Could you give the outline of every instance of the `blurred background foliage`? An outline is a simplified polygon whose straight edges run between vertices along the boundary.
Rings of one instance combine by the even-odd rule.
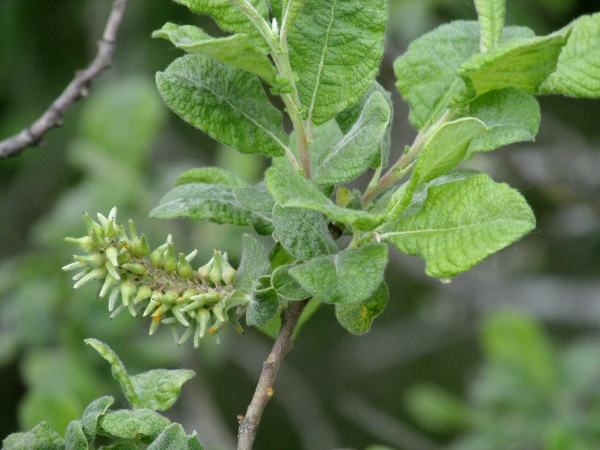
[[[262,449],[298,449],[365,448],[374,443],[394,449],[600,449],[600,101],[542,98],[542,128],[536,143],[520,145],[477,156],[468,164],[520,189],[536,211],[538,230],[445,286],[424,276],[422,261],[395,253],[387,272],[392,299],[368,336],[351,337],[337,324],[331,310],[322,306],[305,326],[280,373],[275,396],[266,411],[255,447]],[[110,343],[133,373],[160,367],[184,367],[197,371],[170,415],[190,432],[196,428],[207,450],[235,448],[236,415],[244,412],[272,341],[252,328],[244,336],[224,332],[220,348],[208,338],[196,352],[188,345],[176,348],[167,329],[147,338],[149,322],[124,315],[109,321],[105,302],[95,299],[93,286],[74,291],[70,279],[60,268],[69,262],[73,250],[61,238],[84,234],[82,211],[107,213],[116,204],[122,221],[131,216],[155,247],[171,232],[180,251],[200,250],[197,262],[209,258],[212,248],[226,249],[235,263],[240,255],[240,234],[251,230],[187,221],[160,221],[146,217],[180,172],[196,166],[220,165],[255,183],[266,165],[263,160],[224,148],[182,122],[161,103],[152,76],[180,54],[166,43],[149,38],[164,22],[195,23],[216,34],[215,24],[167,0],[148,2],[132,0],[126,13],[112,69],[93,83],[89,98],[76,104],[66,117],[64,126],[47,134],[45,147],[25,150],[20,156],[0,161],[0,386],[0,438],[45,419],[61,433],[94,397],[118,394],[103,361],[82,341],[90,336]],[[15,133],[39,116],[79,70],[93,58],[110,6],[109,0],[0,0],[0,139]],[[464,0],[391,0],[387,45],[379,81],[392,93],[396,106],[393,142],[398,153],[416,134],[407,123],[407,109],[395,89],[391,63],[415,37],[448,20],[476,18],[472,2]],[[531,26],[540,35],[561,27],[579,15],[600,10],[593,0],[510,0],[507,23]]]

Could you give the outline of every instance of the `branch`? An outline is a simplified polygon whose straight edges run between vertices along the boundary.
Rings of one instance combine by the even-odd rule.
[[[245,415],[240,421],[238,432],[238,450],[251,450],[256,436],[263,411],[274,393],[273,386],[277,373],[284,357],[293,347],[291,337],[301,315],[309,300],[308,299],[300,302],[295,302],[281,314],[282,323],[279,333],[269,356],[263,364],[263,369],[258,382],[254,395]]]
[[[98,54],[88,67],[82,71],[78,71],[75,77],[63,92],[50,106],[37,121],[17,134],[0,142],[0,158],[15,156],[25,148],[40,145],[43,137],[49,130],[62,124],[62,118],[73,103],[79,99],[87,96],[90,82],[112,64],[112,57],[115,47],[117,33],[121,23],[128,0],[115,0],[101,39],[98,44]]]

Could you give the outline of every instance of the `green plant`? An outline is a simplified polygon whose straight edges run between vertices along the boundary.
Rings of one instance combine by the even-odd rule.
[[[389,299],[383,276],[388,260],[388,242],[404,253],[423,257],[427,274],[446,282],[533,230],[536,220],[526,200],[515,190],[473,170],[458,169],[460,163],[476,154],[519,141],[535,139],[541,115],[535,94],[554,94],[597,98],[600,94],[598,59],[600,14],[582,17],[556,33],[539,37],[526,27],[504,26],[504,1],[475,0],[480,22],[454,22],[440,27],[413,42],[406,53],[394,62],[398,89],[410,107],[409,120],[420,133],[396,161],[390,164],[392,110],[391,95],[375,81],[382,57],[386,15],[386,0],[286,0],[269,4],[263,0],[177,0],[195,13],[211,15],[228,36],[214,39],[197,27],[168,24],[153,34],[188,52],[157,75],[157,86],[166,104],[186,121],[242,153],[260,153],[272,159],[263,181],[253,187],[225,169],[207,167],[186,171],[150,215],[159,218],[189,217],[214,222],[253,226],[258,235],[273,236],[274,244],[269,251],[253,236],[245,234],[242,259],[237,274],[220,251],[197,271],[190,264],[192,255],[176,254],[171,239],[153,251],[131,221],[128,235],[116,221],[116,209],[97,223],[87,216],[88,236],[72,240],[84,253],[65,269],[80,269],[75,287],[99,278],[99,296],[108,295],[111,314],[152,315],[151,334],[161,323],[170,325],[179,344],[191,337],[195,344],[207,333],[217,336],[224,324],[231,323],[239,330],[239,319],[278,335],[246,414],[240,418],[239,449],[251,448],[263,410],[272,395],[275,376],[300,321],[308,317],[307,302],[332,304],[339,323],[354,335],[366,333]],[[371,179],[364,191],[344,186],[371,170]],[[287,114],[292,131],[284,131],[282,111]]]

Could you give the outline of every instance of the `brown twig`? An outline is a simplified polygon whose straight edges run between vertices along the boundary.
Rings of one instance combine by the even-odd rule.
[[[16,156],[19,152],[28,147],[39,145],[44,135],[51,129],[61,125],[63,117],[71,105],[80,98],[87,96],[90,82],[112,64],[112,57],[115,47],[117,33],[121,23],[128,0],[115,0],[105,27],[102,38],[98,44],[99,49],[97,55],[88,67],[84,70],[78,71],[75,77],[62,93],[50,106],[39,119],[30,126],[17,134],[0,142],[0,158],[5,158],[11,156]]]
[[[278,371],[284,357],[293,347],[291,337],[301,315],[309,300],[308,299],[300,302],[294,302],[290,307],[283,311],[281,317],[282,321],[280,330],[276,340],[267,360],[263,364],[263,368],[254,395],[245,415],[240,421],[238,432],[238,450],[251,450],[255,439],[263,411],[274,393],[273,385]]]

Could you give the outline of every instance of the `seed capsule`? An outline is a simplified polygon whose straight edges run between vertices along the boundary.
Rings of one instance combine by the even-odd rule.
[[[181,278],[186,279],[187,279],[191,276],[194,271],[190,264],[189,263],[186,259],[183,253],[179,253],[179,258],[177,267],[177,271]]]

